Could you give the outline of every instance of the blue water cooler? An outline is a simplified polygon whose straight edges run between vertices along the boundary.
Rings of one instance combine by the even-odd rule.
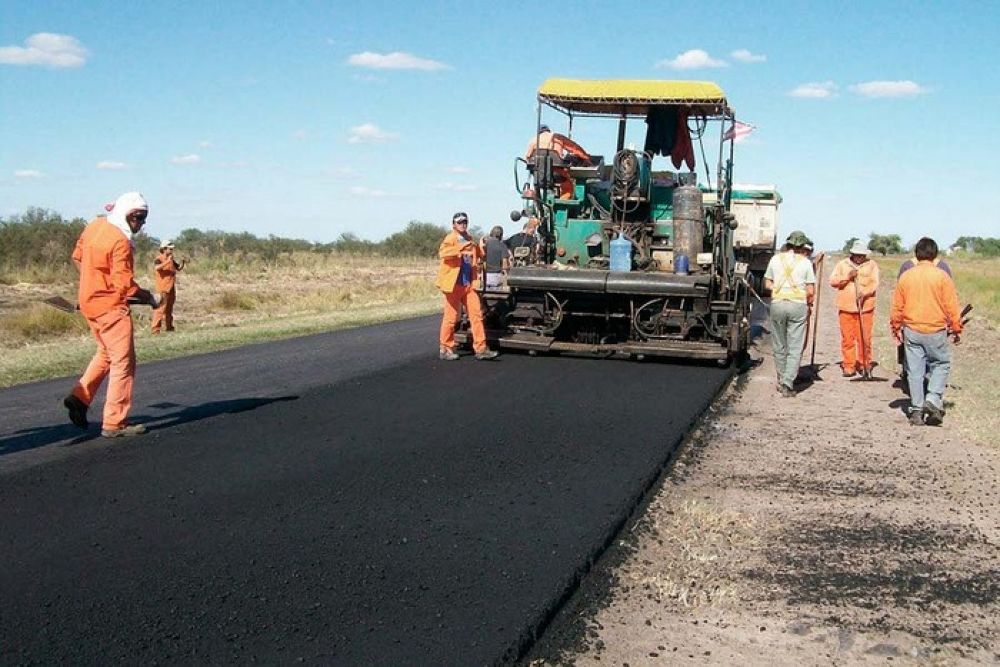
[[[632,265],[631,253],[632,251],[632,244],[620,233],[616,238],[610,241],[610,271],[622,271],[626,272],[631,271]]]

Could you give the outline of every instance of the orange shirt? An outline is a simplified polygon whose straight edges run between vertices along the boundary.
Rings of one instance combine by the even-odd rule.
[[[858,313],[857,296],[861,296],[862,303],[861,312],[869,312],[875,310],[875,296],[879,283],[880,277],[877,263],[871,259],[858,266],[853,264],[849,258],[845,258],[836,264],[829,280],[829,284],[838,290],[836,301],[838,309],[843,312]],[[855,290],[854,281],[848,277],[852,269],[857,269],[857,294]]]
[[[168,256],[164,253],[160,253],[157,257],[154,264],[155,268],[155,276],[156,290],[161,293],[170,292],[175,286],[176,273],[180,270],[172,255]]]
[[[592,157],[578,144],[564,135],[549,131],[532,138],[528,145],[525,156],[525,160],[530,160],[537,149],[549,149],[557,152],[561,158],[566,153],[573,155],[581,160],[589,163]]]
[[[938,268],[930,261],[919,261],[915,267],[903,273],[898,280],[893,296],[890,324],[893,330],[897,332],[904,326],[919,333],[933,333],[946,329],[954,333],[961,333],[962,329],[958,296],[952,279],[942,270]]]
[[[450,293],[454,290],[462,264],[462,253],[472,253],[472,264],[473,268],[472,279],[474,284],[478,278],[479,264],[483,254],[479,245],[471,240],[467,240],[453,231],[444,238],[439,247],[439,256],[441,260],[435,285],[444,293]]]
[[[134,280],[133,253],[131,242],[122,231],[110,223],[103,217],[97,217],[87,225],[77,241],[71,258],[80,263],[79,307],[82,314],[91,320],[117,308],[127,307],[127,298],[139,292],[140,288]]]

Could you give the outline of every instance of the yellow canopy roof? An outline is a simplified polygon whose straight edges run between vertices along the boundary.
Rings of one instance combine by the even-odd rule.
[[[547,79],[539,89],[538,96],[542,101],[571,112],[619,114],[645,114],[651,106],[680,106],[689,107],[692,113],[704,115],[719,115],[728,110],[728,104],[721,88],[716,83],[699,81],[655,80],[599,80]]]

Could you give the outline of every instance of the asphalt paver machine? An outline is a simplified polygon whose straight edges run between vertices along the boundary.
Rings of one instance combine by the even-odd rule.
[[[714,83],[690,81],[547,79],[538,91],[537,124],[554,110],[566,119],[566,130],[547,142],[541,132],[528,156],[517,158],[514,181],[523,206],[511,219],[538,221],[537,244],[514,249],[514,262],[503,287],[483,291],[488,337],[500,348],[641,358],[648,356],[712,359],[725,364],[747,349],[749,332],[748,264],[733,244],[737,220],[731,210],[735,116],[721,88]],[[588,153],[586,158],[560,150],[559,136],[571,138],[575,118],[608,118],[612,133],[617,125],[617,141],[611,159]],[[625,143],[629,120],[645,120],[642,149]],[[653,168],[656,155],[666,156],[675,170]],[[717,142],[708,152],[716,159],[714,171],[706,165],[706,144]],[[695,169],[699,163],[705,166],[701,182]]]

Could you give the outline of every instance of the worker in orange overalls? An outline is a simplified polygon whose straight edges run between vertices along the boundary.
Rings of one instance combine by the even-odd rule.
[[[910,397],[909,424],[916,426],[924,424],[935,426],[941,424],[945,415],[943,396],[947,383],[951,362],[949,340],[957,346],[963,329],[957,292],[951,277],[935,265],[939,247],[932,238],[922,237],[915,245],[916,266],[900,275],[893,294],[890,327],[894,339],[904,346]],[[926,392],[923,380],[928,373]]]
[[[107,217],[97,217],[86,226],[76,243],[72,257],[80,273],[79,307],[97,342],[97,351],[84,373],[64,402],[72,423],[81,428],[87,428],[87,411],[105,377],[109,379],[103,414],[102,435],[108,437],[130,436],[145,433],[147,428],[140,424],[128,424],[127,417],[131,406],[133,382],[136,363],[132,323],[129,301],[159,305],[157,295],[139,287],[134,278],[134,252],[132,236],[144,226],[148,212],[148,204],[139,192],[125,193],[106,208],[109,212]]]
[[[468,232],[469,219],[463,211],[453,215],[452,229],[441,242],[438,253],[441,261],[435,285],[441,290],[445,298],[444,309],[439,339],[439,358],[448,361],[458,360],[459,356],[455,351],[455,328],[459,321],[461,309],[464,305],[470,323],[476,359],[487,360],[496,358],[499,354],[487,347],[481,302],[475,287],[483,251]]]
[[[163,326],[167,332],[174,331],[173,320],[173,309],[176,298],[176,274],[185,268],[186,260],[176,261],[173,255],[174,245],[170,240],[164,240],[161,245],[159,254],[154,262],[155,280],[155,287],[161,298],[161,305],[153,311],[151,330],[153,334],[158,334]]]
[[[551,131],[547,125],[540,125],[536,136],[532,138],[527,147],[524,159],[530,163],[537,150],[542,149],[552,150],[563,160],[568,164],[581,165],[592,165],[592,159],[585,149],[568,137]],[[570,176],[568,166],[554,166],[552,171],[560,191],[560,199],[572,199],[575,193],[573,180]]]
[[[880,279],[878,265],[869,258],[870,252],[864,241],[856,241],[850,250],[849,256],[836,264],[828,283],[837,290],[837,304],[841,337],[842,371],[843,377],[851,377],[860,372],[870,372],[872,368],[872,336],[876,294]]]

